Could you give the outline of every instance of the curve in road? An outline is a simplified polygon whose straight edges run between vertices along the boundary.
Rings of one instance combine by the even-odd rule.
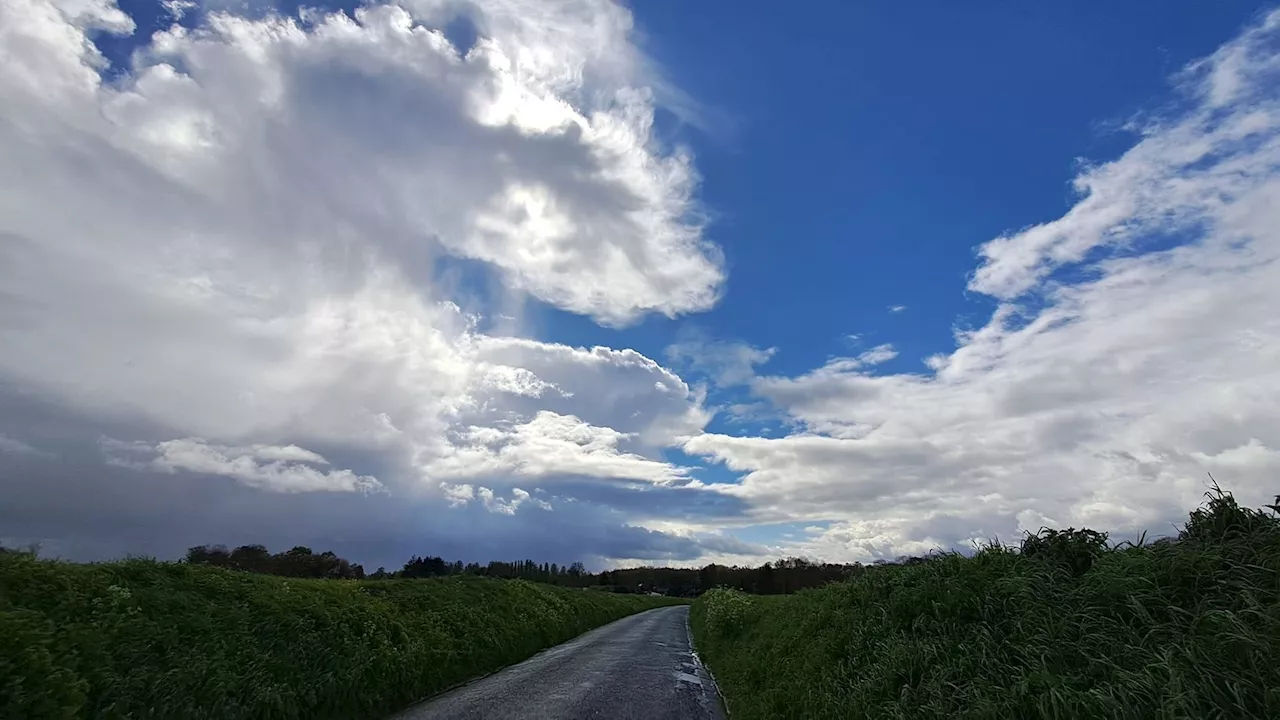
[[[692,650],[687,626],[688,606],[673,606],[646,611],[614,622],[542,652],[525,661],[411,707],[391,720],[430,720],[554,718],[568,720],[595,718],[661,720],[721,720],[723,716],[713,681]]]

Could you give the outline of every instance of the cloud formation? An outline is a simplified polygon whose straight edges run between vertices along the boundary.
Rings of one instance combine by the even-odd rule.
[[[1274,11],[1237,38],[1176,77],[1182,107],[1140,127],[1137,145],[1113,161],[1086,166],[1073,183],[1082,198],[1062,217],[983,244],[970,288],[1001,301],[986,325],[957,333],[955,351],[926,359],[929,372],[876,374],[871,362],[891,356],[891,348],[878,348],[859,358],[839,358],[800,377],[759,377],[752,388],[802,428],[780,439],[704,434],[685,443],[684,449],[745,474],[741,483],[717,486],[754,504],[757,520],[834,519],[830,530],[795,546],[795,550],[833,557],[869,558],[957,545],[1052,524],[1122,531],[1165,531],[1201,498],[1209,471],[1244,501],[1259,502],[1273,494],[1280,449],[1280,232],[1280,11]]]
[[[198,21],[129,40],[132,53],[113,67],[94,42],[104,34],[128,36],[137,24],[111,0],[5,0],[0,7],[0,309],[0,407],[26,404],[48,415],[42,438],[56,444],[90,443],[112,470],[90,470],[125,496],[152,483],[141,475],[224,477],[260,492],[347,496],[347,513],[360,518],[373,490],[437,518],[469,483],[483,506],[504,515],[550,506],[509,482],[563,476],[667,482],[684,476],[653,453],[706,424],[699,395],[674,374],[634,350],[579,348],[485,332],[489,318],[532,299],[613,326],[707,309],[717,300],[724,277],[719,249],[703,238],[692,159],[683,148],[662,146],[652,134],[659,76],[633,43],[630,13],[612,2],[527,3],[414,0],[366,5],[350,13],[306,10],[252,17],[178,2],[165,6],[174,18],[194,12]],[[32,437],[6,436],[0,478],[7,488],[20,482],[15,458]],[[477,292],[447,270],[471,262],[500,292]],[[475,44],[457,48],[440,29],[461,16],[477,29]],[[51,496],[74,482],[49,466]],[[32,497],[48,513],[77,511]],[[0,418],[0,428],[21,427],[17,415]],[[244,495],[213,482],[210,492]]]
[[[262,445],[243,448],[212,445],[199,438],[184,438],[157,443],[153,446],[139,442],[129,443],[107,439],[102,442],[109,463],[125,467],[171,473],[181,470],[200,474],[226,476],[252,487],[274,492],[374,492],[384,489],[375,477],[359,475],[344,469],[320,470],[313,466],[330,465],[322,456],[293,445],[283,447]]]
[[[704,238],[692,156],[655,138],[658,97],[671,92],[633,41],[631,14],[613,2],[394,0],[345,13],[309,10],[256,17],[168,2],[170,16],[197,20],[129,41],[131,55],[112,66],[97,41],[134,32],[136,23],[111,0],[0,0],[0,421],[0,521],[12,535],[55,539],[77,556],[172,551],[200,541],[307,543],[391,563],[414,551],[481,559],[518,552],[548,559],[604,558],[698,562],[791,552],[832,559],[870,559],[1070,523],[1112,530],[1160,529],[1198,499],[1207,470],[1249,502],[1265,498],[1280,463],[1280,261],[1280,10],[1176,77],[1179,105],[1136,127],[1137,144],[1117,159],[1083,166],[1073,184],[1080,198],[1064,216],[983,243],[968,288],[997,301],[994,315],[913,373],[883,372],[899,350],[886,343],[796,376],[758,374],[776,350],[683,335],[664,359],[731,391],[730,419],[743,434],[707,433],[706,389],[637,350],[567,345],[526,331],[520,308],[538,302],[609,328],[710,309],[726,281],[721,252]],[[812,522],[785,543],[748,543],[731,534],[735,525]],[[477,30],[474,45],[456,46],[441,29],[461,16]],[[719,463],[741,480],[683,465],[673,448]],[[751,429],[772,420],[785,438]]]

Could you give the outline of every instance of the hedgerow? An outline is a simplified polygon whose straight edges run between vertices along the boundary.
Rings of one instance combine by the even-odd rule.
[[[611,620],[676,600],[560,588],[530,582],[467,577],[373,581],[287,579],[211,567],[141,560],[86,565],[40,560],[23,553],[0,553],[0,718],[58,718],[376,718],[463,681],[510,664]]]
[[[1013,549],[993,544],[970,557],[940,552],[923,562],[877,567],[847,581],[785,597],[765,598],[724,590],[709,592],[695,603],[690,617],[699,652],[715,674],[735,720],[758,718],[1153,718],[1280,718],[1280,507],[1257,510],[1240,507],[1228,492],[1214,491],[1174,539],[1109,545],[1104,534],[1078,530],[1043,530]]]

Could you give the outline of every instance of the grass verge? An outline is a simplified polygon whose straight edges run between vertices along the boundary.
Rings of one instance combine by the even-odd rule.
[[[1085,531],[1043,531],[1023,544],[1021,551],[992,546],[968,558],[955,554],[939,555],[919,564],[873,567],[854,579],[788,596],[760,597],[727,590],[711,591],[692,605],[691,624],[700,655],[715,674],[734,720],[761,718],[1280,718],[1280,522],[1274,514],[1238,507],[1229,494],[1218,492],[1194,513],[1177,540],[1107,548],[1105,537]]]
[[[583,591],[527,582],[471,578],[370,581],[298,580],[141,559],[89,565],[40,560],[18,553],[0,553],[0,718],[377,718],[463,681],[513,663],[619,617],[679,600]]]

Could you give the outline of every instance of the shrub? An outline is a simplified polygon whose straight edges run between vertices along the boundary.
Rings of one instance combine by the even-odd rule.
[[[1021,552],[1024,557],[1031,558],[1065,570],[1073,576],[1080,576],[1089,570],[1093,564],[1107,549],[1107,534],[1085,529],[1068,528],[1064,531],[1043,528],[1036,534],[1028,534],[1021,544]]]
[[[730,589],[714,589],[703,595],[702,601],[705,612],[705,621],[708,629],[719,637],[732,638],[737,637],[745,628],[752,611],[752,603],[751,596],[741,591]]]
[[[673,599],[593,593],[526,582],[469,577],[442,579],[363,581],[283,578],[206,566],[138,560],[89,565],[38,560],[27,554],[2,553],[0,563],[0,718],[345,718],[381,716],[458,683],[518,661],[591,628],[644,609],[679,602]]]
[[[1280,513],[1241,508],[1228,493],[1214,489],[1177,538],[1107,548],[1105,535],[1081,530],[1043,531],[1027,538],[1021,552],[992,545],[967,558],[950,552],[925,563],[880,566],[844,582],[783,597],[732,598],[711,593],[694,603],[690,620],[700,654],[714,672],[735,720],[758,718],[910,718],[1127,719],[1280,717]]]

